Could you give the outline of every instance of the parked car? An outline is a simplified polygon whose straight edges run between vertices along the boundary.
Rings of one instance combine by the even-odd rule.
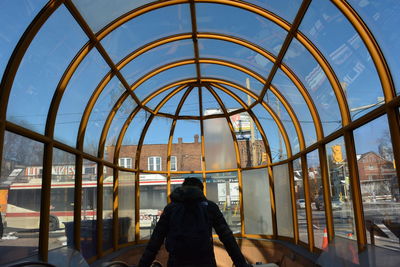
[[[305,200],[303,199],[298,199],[296,203],[297,203],[297,207],[301,209],[304,209],[305,207]]]
[[[315,203],[317,210],[324,210],[324,202],[323,195],[319,195],[315,200]],[[342,207],[342,203],[339,199],[335,198],[331,200],[331,205],[333,210],[337,209],[341,209]]]

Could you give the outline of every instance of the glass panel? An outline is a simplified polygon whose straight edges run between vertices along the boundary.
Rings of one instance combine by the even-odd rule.
[[[233,233],[241,233],[240,208],[239,189],[237,172],[226,172],[224,173],[208,173],[206,182],[207,199],[208,199],[216,203],[219,207],[224,216],[224,217]]]
[[[3,0],[0,4],[0,25],[2,25],[0,32],[0,35],[4,37],[0,39],[0,51],[2,51],[0,54],[0,81],[2,78],[2,76],[8,61],[19,39],[29,24],[39,11],[44,5],[48,1],[42,0],[37,1],[25,0],[20,1],[8,0]]]
[[[129,158],[132,160],[131,164],[132,168],[136,168],[136,156],[137,146],[144,127],[150,115],[147,111],[141,110],[136,115],[128,127],[124,137],[122,143],[120,150],[119,158]],[[107,152],[106,159],[111,162],[113,162],[115,145],[111,145],[107,147]],[[117,163],[120,164],[120,162]],[[143,164],[143,159],[142,162]]]
[[[76,147],[78,129],[82,118],[82,115],[94,90],[100,81],[109,70],[108,66],[96,49],[93,49],[81,63],[72,77],[63,95],[57,115],[54,136],[58,140],[73,147]]]
[[[7,111],[7,119],[22,126],[43,134],[49,107],[55,90],[60,79],[68,65],[72,59],[87,40],[87,37],[65,7],[60,6],[50,18],[46,22],[35,37],[29,47],[18,69],[10,95],[9,103]]]
[[[353,119],[360,117],[371,109],[383,103],[384,100],[379,78],[373,62],[369,53],[362,40],[351,24],[337,8],[333,4],[328,1],[313,1],[310,6],[299,28],[320,50],[324,54],[331,65],[343,87],[351,113]]]
[[[117,78],[113,78],[107,85],[103,90],[96,102],[92,111],[90,115],[86,130],[84,144],[84,151],[93,155],[97,156],[99,140],[104,126],[104,124],[115,103],[118,99],[125,91],[125,89],[121,83]]]
[[[164,104],[160,110],[160,112],[169,114],[174,115],[176,114],[177,107],[186,89],[183,89],[177,93],[172,97]]]
[[[127,12],[148,3],[153,2],[150,0],[138,0],[134,1],[120,0],[115,0],[111,2],[107,0],[98,0],[95,2],[90,1],[72,0],[72,1],[84,18],[91,28],[93,32],[97,32],[109,23]]]
[[[227,108],[232,110],[242,108],[242,105],[232,97],[223,91],[213,86],[212,88],[214,89],[221,99],[224,104]],[[254,102],[254,99],[249,95],[245,93],[244,92],[229,86],[224,85],[222,86],[229,90],[241,99],[245,104],[249,105]]]
[[[302,2],[301,0],[284,0],[286,1],[278,0],[271,1],[255,0],[247,0],[245,1],[250,3],[255,4],[276,14],[289,22],[293,21]]]
[[[188,79],[196,77],[196,70],[194,64],[185,65],[166,70],[158,74],[147,80],[136,88],[134,91],[138,98],[142,100],[150,94],[175,81]]]
[[[230,116],[230,119],[233,126],[238,143],[239,150],[241,163],[241,168],[248,167],[258,166],[262,164],[266,164],[266,153],[265,146],[260,133],[256,125],[250,116],[247,112],[240,113]]]
[[[199,39],[198,44],[199,48],[200,58],[211,58],[220,59],[236,63],[248,68],[253,71],[266,78],[269,73],[271,69],[273,64],[266,58],[260,54],[250,49],[240,45],[231,42],[219,40],[211,39]]]
[[[250,83],[250,90],[257,94],[260,94],[263,88],[263,84],[257,80],[243,72],[236,69],[215,64],[200,64],[201,72],[203,77],[210,78],[214,78],[226,80],[237,84],[247,89],[246,85],[246,79],[249,79]]]
[[[75,199],[74,200],[75,191],[75,155],[63,151],[55,148],[53,151],[53,161],[51,183],[50,203],[49,234],[49,249],[52,249],[64,246],[73,247],[74,245],[74,205]],[[59,230],[65,227],[65,230]]]
[[[172,145],[171,156],[175,156],[177,161],[177,171],[202,171],[201,164],[201,141],[200,122],[193,120],[178,120],[176,124],[175,129],[173,136],[173,141]]]
[[[305,242],[303,243],[308,243],[307,221],[305,208],[306,208],[304,189],[303,179],[302,172],[301,158],[299,158],[293,161],[294,178],[295,186],[295,193],[297,209],[297,215],[298,225],[299,237],[300,241]]]
[[[296,114],[301,126],[305,140],[306,146],[309,146],[316,142],[316,132],[314,123],[311,116],[310,111],[304,99],[301,94],[297,88],[289,78],[279,69],[276,73],[272,82],[272,85],[276,87],[286,99],[288,103],[293,109]]]
[[[278,235],[281,236],[294,237],[293,230],[292,207],[291,203],[290,180],[288,168],[288,164],[284,164],[273,167],[274,182],[274,191],[275,195],[276,215],[277,221]]]
[[[96,255],[97,231],[97,167],[97,163],[84,159],[82,169],[82,177],[83,181],[82,186],[82,192],[81,215],[82,220],[81,223],[81,236],[80,234],[81,242],[81,251],[83,256],[87,259],[92,257]]]
[[[225,5],[213,4],[196,4],[197,26],[199,32],[209,32],[218,33],[235,36],[249,41],[267,50],[276,55],[278,54],[287,32],[272,22],[260,16],[246,10]]]
[[[307,154],[308,177],[310,190],[311,207],[312,215],[312,220],[314,236],[314,243],[315,247],[322,249],[326,249],[323,247],[324,231],[326,234],[326,217],[324,208],[322,206],[324,202],[323,189],[321,176],[321,172],[319,159],[318,150],[315,150]]]
[[[244,218],[245,234],[257,234],[272,235],[273,233],[272,219],[270,195],[270,189],[267,169],[255,169],[255,170],[242,171],[243,191],[243,202]]]
[[[115,146],[117,140],[123,125],[136,106],[136,104],[133,99],[129,96],[127,98],[119,108],[115,116],[114,117],[110,127],[108,131],[108,133],[106,141],[106,146]]]
[[[202,87],[202,104],[203,112],[202,110],[203,115],[222,114],[223,114],[223,112],[219,104],[215,98],[209,91],[209,90],[204,87]]]
[[[386,115],[385,115],[359,128],[354,131],[354,137],[357,156],[358,168],[362,196],[364,216],[366,228],[368,243],[387,248],[400,251],[399,239],[394,235],[398,231],[399,215],[398,209],[399,205],[399,183],[394,164],[393,149]]]
[[[102,44],[114,61],[114,62],[118,62],[125,56],[143,45],[160,38],[181,33],[191,32],[191,22],[189,5],[182,4],[180,5],[175,5],[162,8],[146,13],[127,22],[122,25],[109,34],[102,40]]]
[[[38,253],[39,238],[40,208],[42,176],[43,144],[34,141],[24,137],[5,131],[4,144],[2,154],[0,185],[0,214],[3,224],[3,238],[0,243],[0,249],[1,255],[8,255],[5,257],[0,257],[0,264],[2,264]]]
[[[119,236],[118,243],[123,244],[135,240],[135,173],[125,172],[120,171],[118,179],[118,210],[119,232]]]
[[[272,117],[262,105],[258,104],[252,110],[259,121],[263,129],[268,141],[271,152],[272,162],[277,162],[287,158],[286,146],[280,131]]]
[[[344,140],[342,136],[326,145],[330,185],[331,203],[333,211],[333,220],[335,232],[335,236],[345,237],[351,239],[356,239],[355,225],[354,216],[352,196],[351,193],[348,166]]]
[[[292,154],[296,154],[300,151],[299,142],[298,136],[294,125],[293,122],[286,109],[283,105],[281,101],[269,90],[268,90],[265,95],[264,100],[274,111],[280,119],[285,128],[288,135],[292,150]]]
[[[124,67],[121,71],[125,78],[129,83],[132,83],[147,73],[159,67],[167,64],[171,62],[194,58],[193,40],[182,40],[165,44],[161,46],[154,48],[147,52],[139,56],[132,61]]]
[[[213,119],[203,120],[204,128],[205,152],[205,162],[207,170],[214,170],[231,169],[237,167],[236,162],[236,154],[232,137],[231,131],[228,125],[226,118],[217,118]]]
[[[152,121],[147,131],[140,153],[140,169],[145,170],[150,170],[148,167],[148,157],[161,157],[161,167],[160,171],[167,171],[167,160],[168,144],[170,133],[171,125],[173,120],[168,118],[156,116]]]
[[[108,167],[104,167],[103,180],[103,237],[103,242],[102,246],[103,252],[113,248],[113,184],[114,180],[113,175],[113,169]]]
[[[295,39],[294,38],[286,54],[283,61],[294,71],[308,91],[313,100],[316,107],[319,113],[324,130],[324,134],[328,135],[341,127],[341,116],[336,97],[330,84],[322,68],[304,46],[300,42]]]
[[[400,52],[398,48],[400,45],[400,40],[396,26],[400,24],[400,17],[397,15],[400,11],[400,2],[395,0],[365,1],[353,0],[349,0],[350,5],[353,7],[362,18],[372,32],[374,37],[377,41],[384,54],[390,68],[398,95],[400,91],[400,76],[395,74],[400,72]]]
[[[167,204],[167,196],[166,175],[156,174],[140,174],[140,239],[149,239],[156,224],[159,219],[162,212],[164,208]]]
[[[196,87],[192,89],[192,90],[186,99],[179,113],[180,116],[188,115],[189,116],[198,116],[200,115],[199,106],[199,99],[198,88]]]

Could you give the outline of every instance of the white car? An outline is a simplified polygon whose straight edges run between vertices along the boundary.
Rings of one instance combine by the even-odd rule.
[[[298,199],[296,203],[297,203],[298,208],[304,209],[305,207],[305,200],[303,199]]]

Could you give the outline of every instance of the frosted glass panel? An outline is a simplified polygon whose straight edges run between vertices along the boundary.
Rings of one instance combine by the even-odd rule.
[[[270,199],[269,188],[269,183],[267,169],[259,169],[255,170],[243,171],[242,175],[243,187],[243,204],[244,218],[245,234],[260,234],[271,235],[273,234],[272,223],[272,219]]]
[[[225,118],[218,118],[214,119],[204,120],[205,158],[207,171],[208,170],[229,169],[236,168],[235,151],[231,133],[227,122]]]
[[[282,236],[293,237],[292,209],[291,203],[290,188],[288,167],[286,163],[283,165],[278,165],[273,168],[274,182],[275,197],[278,235]]]

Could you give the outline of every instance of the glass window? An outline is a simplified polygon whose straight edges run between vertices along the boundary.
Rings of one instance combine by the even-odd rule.
[[[272,235],[273,231],[271,207],[270,194],[270,187],[268,173],[267,169],[261,169],[242,171],[243,191],[243,206],[244,218],[245,234],[257,234]]]
[[[125,168],[132,168],[132,158],[119,158],[119,166]]]
[[[108,167],[104,167],[103,178],[104,176],[103,183],[103,238],[103,242],[102,247],[103,251],[107,251],[113,247],[113,202],[114,204],[113,197],[113,184],[114,180],[113,173],[113,169]]]
[[[119,172],[118,179],[118,215],[119,231],[118,244],[122,244],[136,240],[135,239],[135,173],[127,172]]]
[[[304,187],[304,183],[301,161],[301,157],[293,161],[294,178],[295,184],[295,193],[296,199],[298,227],[299,235],[299,240],[307,244],[308,242],[307,220],[306,211],[306,207]]]
[[[206,183],[207,199],[215,202],[219,207],[225,219],[233,233],[241,233],[241,222],[240,215],[241,211],[240,207],[239,188],[237,172],[224,172],[222,173],[207,173]]]
[[[179,113],[180,116],[199,116],[200,112],[199,107],[199,96],[198,92],[199,92],[197,87],[194,87],[187,97],[184,102]]]
[[[148,157],[148,170],[153,171],[161,171],[162,169],[161,160],[162,158],[158,156],[151,156],[153,157]]]
[[[183,95],[187,89],[186,88],[182,90],[181,90],[169,99],[162,107],[159,111],[159,112],[168,114],[175,115],[176,113],[177,108],[180,101],[183,96]]]
[[[219,104],[215,98],[209,91],[207,88],[203,87],[201,88],[202,94],[202,106],[203,110],[202,111],[202,115],[207,116],[205,115],[219,114],[223,114],[223,111]]]
[[[399,216],[397,208],[399,199],[399,184],[394,163],[393,150],[389,129],[387,116],[384,115],[359,128],[354,131],[354,137],[357,156],[357,161],[361,190],[365,223],[367,235],[368,243],[371,244],[391,249],[400,250],[399,240],[394,235]]]
[[[246,0],[246,3],[247,2],[258,5],[260,7],[270,11],[276,14],[291,23],[294,19],[302,2],[301,0],[287,0],[283,1],[279,0],[270,1],[258,0]]]
[[[171,171],[175,171],[179,170],[177,168],[177,157],[175,156],[171,156],[170,163],[171,167],[170,168]]]
[[[344,140],[342,136],[326,145],[329,175],[331,200],[333,219],[334,227],[336,236],[352,239],[356,240],[356,235],[352,197],[350,188],[350,184],[348,166]]]
[[[274,187],[275,199],[276,211],[278,234],[280,236],[294,237],[293,230],[292,207],[291,203],[290,180],[288,168],[288,164],[282,164],[284,165],[273,166],[274,183]]]
[[[22,126],[40,133],[44,132],[48,110],[55,90],[60,79],[68,65],[82,46],[87,41],[87,37],[74,19],[65,7],[62,4],[51,16],[41,28],[29,46],[17,72],[10,95],[9,103],[7,111],[7,120],[11,121]]]
[[[0,258],[0,264],[5,264],[12,261],[38,253],[40,216],[43,158],[43,144],[10,132],[6,131],[4,138],[4,144],[2,154],[2,160],[0,182],[0,209],[3,225],[3,238],[0,243],[0,251],[1,255],[8,255]],[[49,244],[53,242],[55,238],[50,236]]]
[[[145,174],[141,173],[140,176],[140,222],[139,220],[140,228],[140,239],[149,239],[156,224],[159,219],[162,212],[164,208],[167,204],[167,179],[166,175],[156,174]]]

